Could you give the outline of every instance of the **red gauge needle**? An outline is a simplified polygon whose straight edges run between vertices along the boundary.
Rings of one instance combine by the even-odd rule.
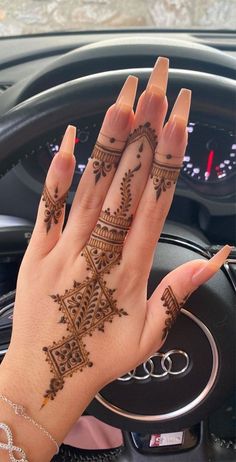
[[[77,136],[75,139],[75,144],[79,143],[80,140]]]
[[[205,176],[207,180],[209,178],[211,173],[212,167],[214,156],[214,150],[211,150],[209,153],[207,161],[207,166]]]

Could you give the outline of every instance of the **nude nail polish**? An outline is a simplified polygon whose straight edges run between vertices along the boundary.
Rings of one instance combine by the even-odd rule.
[[[141,105],[142,105],[142,113],[143,117],[149,116],[156,113],[158,106],[160,107],[164,100],[166,92],[168,78],[168,74],[169,60],[166,58],[159,57],[157,60],[149,79],[146,89],[145,93],[144,93]]]
[[[144,118],[149,116],[153,114],[154,118],[155,116],[157,111],[160,107],[160,106],[163,102],[165,97],[165,93],[163,92],[161,88],[154,86],[156,85],[150,85],[152,86],[148,89],[147,89],[143,96],[141,104],[142,117]]]
[[[170,118],[169,120],[164,127],[163,132],[163,136],[166,141],[168,141],[175,128],[176,124],[176,116],[173,116],[171,120]]]
[[[186,126],[186,120],[176,115],[174,115],[168,122],[165,127],[163,135],[166,142],[167,142],[171,145],[173,145],[181,142],[182,139],[185,134]]]
[[[54,157],[52,162],[54,167],[55,171],[58,175],[62,176],[72,168],[73,168],[73,163],[75,162],[74,151],[76,131],[76,126],[68,125],[62,140],[59,151]]]
[[[149,79],[146,90],[149,90],[155,93],[157,91],[158,93],[161,89],[164,95],[166,92],[168,80],[169,59],[165,57],[159,57],[156,62],[155,64],[152,72]]]
[[[71,158],[74,152],[75,141],[76,133],[76,127],[72,125],[68,125],[62,140],[59,151],[59,155],[64,158],[67,159]]]
[[[172,148],[176,145],[180,145],[183,141],[186,134],[186,129],[188,121],[189,114],[191,101],[191,91],[187,89],[182,89],[179,93],[171,112],[169,119],[165,126],[163,130],[163,138]]]
[[[191,90],[183,88],[182,88],[179,93],[176,100],[171,112],[169,119],[170,121],[174,115],[178,116],[178,117],[183,119],[186,120],[186,126],[187,124],[190,110],[191,100]]]
[[[115,105],[110,108],[109,120],[112,127],[116,127],[117,130],[122,130],[126,128],[129,122],[132,112],[137,90],[138,78],[134,76],[130,75],[125,82],[116,101]]]
[[[133,107],[135,99],[137,88],[138,82],[138,78],[134,76],[130,75],[126,80],[120,92],[116,101],[116,106],[120,107],[121,106],[128,106],[129,109]]]
[[[192,276],[192,281],[195,286],[199,286],[205,282],[215,274],[225,262],[230,253],[232,249],[232,247],[228,245],[226,245],[218,252],[202,267]]]

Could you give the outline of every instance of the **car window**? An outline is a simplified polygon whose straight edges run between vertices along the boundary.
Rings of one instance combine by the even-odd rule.
[[[135,28],[176,29],[219,29],[226,30],[235,29],[235,18],[236,0],[230,0],[118,0],[10,0],[0,0],[0,36],[35,34],[44,32],[94,30]]]

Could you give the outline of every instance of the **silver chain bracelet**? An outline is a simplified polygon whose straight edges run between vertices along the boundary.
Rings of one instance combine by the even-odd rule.
[[[7,439],[7,443],[1,443],[0,441],[0,449],[8,451],[10,462],[28,462],[25,452],[20,448],[14,445],[13,442],[13,436],[12,432],[10,428],[7,424],[3,423],[0,422],[0,430],[2,430],[5,432]],[[17,458],[17,460],[14,456],[14,454],[21,456],[21,459]]]
[[[4,395],[0,394],[0,399],[10,406],[14,411],[16,415],[17,415],[23,418],[33,425],[40,431],[55,445],[56,449],[56,454],[60,453],[59,452],[59,446],[55,439],[53,437],[42,425],[37,422],[26,413],[26,409],[21,405],[13,403],[13,402]],[[11,460],[16,460],[14,459],[13,459]]]

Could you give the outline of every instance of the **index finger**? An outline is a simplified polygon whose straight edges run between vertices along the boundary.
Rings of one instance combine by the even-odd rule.
[[[132,127],[134,115],[133,112],[133,106],[136,94],[138,78],[130,75],[127,79],[117,99],[116,103],[109,108],[106,114],[97,140],[92,153],[78,187],[72,206],[68,221],[64,233],[66,240],[73,241],[82,248],[91,232],[99,215],[100,210],[124,150],[128,136]]]

